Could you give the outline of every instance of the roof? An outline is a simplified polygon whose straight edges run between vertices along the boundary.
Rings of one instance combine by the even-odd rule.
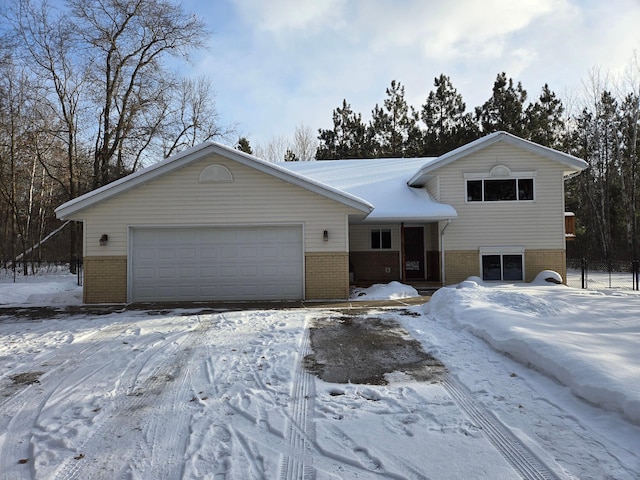
[[[418,169],[434,161],[434,158],[387,158],[380,159],[336,160],[297,162],[288,162],[281,164],[285,168],[360,198],[374,206],[374,210],[366,217],[365,221],[372,222],[405,221],[438,221],[457,217],[457,212],[452,206],[436,202],[424,188],[411,188],[406,183]]]
[[[505,132],[495,132],[436,158],[398,158],[269,163],[253,156],[214,142],[205,142],[68,202],[55,209],[57,217],[65,219],[81,210],[210,155],[217,154],[356,209],[365,214],[365,221],[375,222],[410,221],[438,221],[457,217],[457,213],[453,206],[436,202],[423,186],[433,171],[461,158],[499,142],[503,142],[559,163],[564,166],[565,175],[578,172],[587,167],[587,163],[576,157],[520,138]]]
[[[576,157],[542,145],[526,140],[503,131],[498,131],[483,137],[460,147],[439,157],[433,161],[425,164],[409,179],[408,184],[415,187],[423,186],[430,173],[458,159],[466,156],[499,142],[506,143],[559,163],[565,167],[564,175],[569,175],[584,170],[588,165],[585,161]]]
[[[92,206],[154,179],[213,154],[217,154],[275,177],[346,205],[354,208],[366,214],[373,210],[373,205],[360,198],[349,193],[318,182],[281,167],[279,164],[270,163],[248,154],[214,142],[205,142],[177,154],[67,202],[58,207],[55,211],[58,218],[66,219],[79,211]]]

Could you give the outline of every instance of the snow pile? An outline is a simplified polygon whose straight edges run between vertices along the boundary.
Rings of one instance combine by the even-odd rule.
[[[634,423],[640,424],[640,311],[640,296],[631,293],[607,295],[599,292],[589,292],[558,286],[541,286],[539,281],[529,285],[512,285],[484,286],[470,279],[454,288],[444,288],[435,293],[425,308],[426,312],[440,320],[468,330],[486,341],[494,348],[553,377],[571,389],[574,394],[604,409],[621,412]]]
[[[351,300],[377,300],[398,299],[419,296],[419,294],[416,289],[408,285],[403,284],[396,281],[394,281],[387,284],[375,284],[367,288],[358,288],[354,289],[350,297]]]
[[[77,305],[82,303],[82,287],[77,285],[77,277],[71,273],[67,275],[43,276],[30,276],[26,277],[18,276],[14,284],[10,278],[0,282],[0,305],[21,305],[26,304],[36,306],[59,305]]]

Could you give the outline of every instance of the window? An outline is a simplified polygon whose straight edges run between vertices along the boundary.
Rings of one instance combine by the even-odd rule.
[[[371,249],[391,249],[391,229],[371,229]]]
[[[507,254],[491,254],[489,255],[482,255],[482,278],[486,281],[523,281],[523,255]]]
[[[488,173],[465,173],[464,177],[466,180],[466,196],[467,202],[523,201],[534,201],[534,179],[536,176],[536,171],[524,171],[512,172],[510,168],[504,165],[495,165]]]
[[[473,202],[508,201],[525,201],[534,199],[534,187],[532,178],[524,179],[495,179],[467,180],[467,201]]]

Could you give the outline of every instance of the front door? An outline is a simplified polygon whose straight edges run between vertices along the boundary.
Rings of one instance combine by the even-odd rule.
[[[404,249],[405,273],[407,279],[425,279],[425,260],[424,237],[424,231],[423,227],[404,227]]]

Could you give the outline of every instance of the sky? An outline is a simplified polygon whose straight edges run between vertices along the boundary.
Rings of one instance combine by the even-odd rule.
[[[386,89],[394,79],[404,85],[408,104],[419,108],[433,88],[433,79],[443,73],[449,76],[470,110],[488,100],[497,74],[503,72],[523,85],[531,99],[536,99],[545,83],[564,100],[579,95],[595,67],[604,75],[621,78],[640,46],[640,0],[442,0],[218,0],[211,2],[183,0],[184,9],[195,13],[209,24],[213,31],[206,50],[199,53],[187,73],[211,77],[216,91],[216,105],[223,124],[235,124],[238,136],[247,136],[252,145],[267,143],[275,137],[292,137],[296,127],[303,126],[313,129],[332,127],[332,112],[345,99],[367,122],[374,105],[383,103]]]

